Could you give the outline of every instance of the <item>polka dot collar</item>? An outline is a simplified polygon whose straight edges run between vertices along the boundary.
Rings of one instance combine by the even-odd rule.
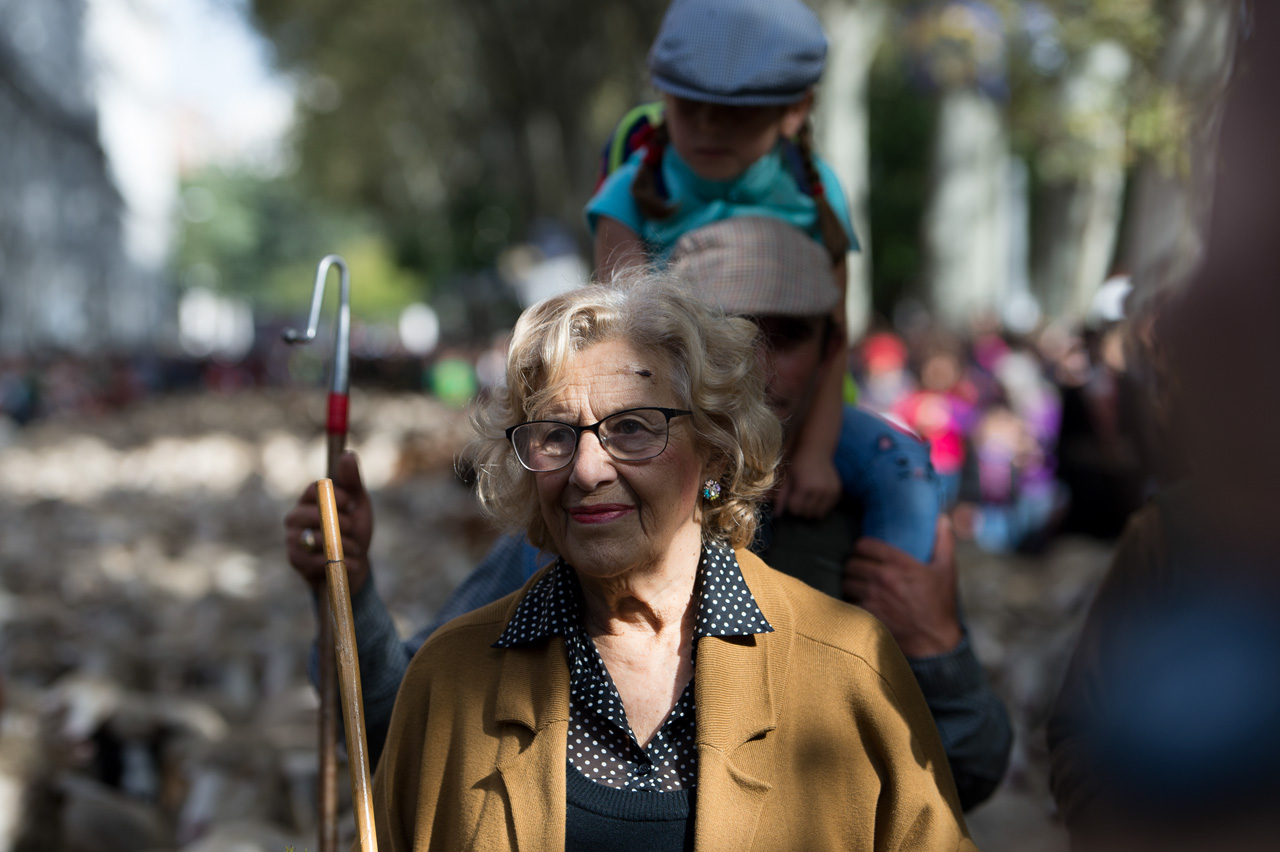
[[[630,726],[618,692],[597,649],[581,623],[581,587],[575,571],[561,560],[529,590],[494,647],[502,648],[537,642],[557,635],[564,636],[570,680],[570,716],[566,742],[568,766],[596,784],[633,792],[671,793],[697,787],[697,767],[695,673],[656,734],[642,747]],[[701,637],[765,633],[773,630],[752,596],[731,549],[710,543],[702,549],[695,592],[694,652]]]
[[[774,632],[748,588],[732,550],[723,544],[705,543],[701,553],[696,592],[698,601],[694,627],[694,641],[706,636],[738,636]],[[565,636],[580,623],[580,586],[575,572],[563,559],[559,559],[555,567],[529,590],[493,647],[504,648],[540,641],[557,635]]]

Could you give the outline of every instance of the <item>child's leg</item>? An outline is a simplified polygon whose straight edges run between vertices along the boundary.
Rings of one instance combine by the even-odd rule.
[[[829,513],[841,495],[841,483],[833,461],[840,435],[844,401],[845,348],[841,340],[838,349],[841,357],[827,357],[818,368],[821,373],[813,404],[803,422],[799,424],[797,440],[785,476],[780,500],[775,501],[775,508],[783,512],[809,518],[818,518]]]
[[[942,496],[938,478],[930,462],[928,444],[908,435],[871,412],[846,405],[836,461],[846,491],[856,494],[865,506],[863,533],[884,541],[906,552],[921,562],[929,562],[932,556],[937,519],[942,507]]]
[[[842,259],[832,269],[834,283],[840,294],[840,300],[831,317],[833,326],[819,370],[821,375],[813,403],[806,418],[798,427],[798,438],[775,505],[777,514],[788,512],[802,517],[819,518],[831,511],[844,490],[832,459],[841,436],[848,355],[848,346],[844,303],[847,287],[847,261]]]

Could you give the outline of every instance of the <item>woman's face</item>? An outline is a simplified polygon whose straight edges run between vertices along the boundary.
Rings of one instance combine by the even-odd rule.
[[[666,450],[651,460],[624,463],[609,456],[593,433],[582,433],[574,461],[558,471],[534,473],[542,515],[560,554],[583,575],[599,578],[616,577],[633,570],[675,566],[682,556],[691,552],[694,566],[702,541],[697,505],[705,460],[695,446],[690,417],[672,418]],[[570,357],[567,386],[538,417],[587,426],[622,410],[646,406],[678,408],[685,404],[673,391],[670,368],[663,356],[641,353],[624,341],[607,339]]]
[[[753,107],[729,106],[665,95],[664,116],[672,146],[694,173],[705,180],[726,181],[736,179],[750,166],[773,149],[781,136],[795,136],[808,113],[808,99],[794,105]]]

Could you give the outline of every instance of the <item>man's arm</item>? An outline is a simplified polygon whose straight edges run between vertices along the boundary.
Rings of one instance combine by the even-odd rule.
[[[927,565],[887,543],[866,536],[859,540],[846,566],[844,585],[845,598],[864,607],[884,623],[908,659],[939,730],[965,811],[985,801],[1000,783],[1008,763],[1012,742],[1012,730],[1005,706],[991,688],[969,642],[958,608],[953,537],[949,519],[943,516],[938,519],[934,558]]]
[[[420,644],[401,641],[391,616],[375,587],[375,582],[371,575],[362,589],[352,596],[353,618],[359,664],[365,728],[371,771],[376,767],[384,745],[397,692],[409,663]],[[311,675],[314,684],[318,668],[316,659],[317,649],[313,642]]]
[[[448,621],[501,598],[521,588],[530,577],[551,558],[549,554],[540,553],[523,534],[508,533],[499,538],[481,562],[450,595],[430,623],[405,643],[414,653],[433,632]]]
[[[963,810],[970,810],[988,799],[1002,780],[1008,765],[1012,743],[1012,730],[1005,706],[989,685],[981,665],[972,650],[966,631],[959,644],[951,651],[930,657],[908,658],[908,663],[920,686],[939,731],[957,787]]]
[[[358,531],[354,537],[343,536],[348,570],[352,577],[352,612],[358,655],[366,732],[372,770],[381,755],[398,689],[411,659],[432,632],[450,619],[477,608],[520,588],[537,567],[538,553],[523,536],[508,535],[499,539],[484,559],[453,592],[430,624],[407,640],[401,640],[389,611],[378,593],[367,559],[373,521],[371,504],[360,483],[354,455],[346,455],[340,473],[347,489],[342,493],[340,519],[343,530]],[[323,568],[324,555],[311,552],[297,542],[303,528],[320,528],[313,487],[309,488],[286,519],[286,538],[291,564],[314,588]],[[318,677],[318,649],[313,642],[309,663],[309,674],[314,684]],[[328,616],[317,611],[317,618]]]
[[[370,579],[352,601],[360,668],[365,720],[371,768],[376,766],[385,742],[398,689],[412,657],[435,630],[449,620],[500,598],[520,588],[536,569],[538,552],[523,536],[507,535],[499,539],[482,561],[448,598],[433,621],[406,641],[400,640],[389,612]]]
[[[374,519],[371,499],[363,484],[356,455],[348,450],[340,459],[334,482],[335,500],[349,582],[371,759],[375,763],[385,740],[386,726],[400,681],[417,645],[410,648],[401,643],[390,615],[378,596],[368,556],[372,538]],[[284,519],[286,550],[291,567],[310,586],[317,608],[316,619],[331,617],[329,613],[318,611],[319,594],[326,581],[325,554],[318,548],[306,546],[303,539],[305,530],[317,535],[321,528],[316,485],[312,484],[305,489],[297,502]],[[309,673],[313,683],[317,683],[319,666],[318,649],[313,641],[309,663]]]

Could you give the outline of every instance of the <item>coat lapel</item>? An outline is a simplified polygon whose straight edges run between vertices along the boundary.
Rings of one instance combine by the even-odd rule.
[[[563,639],[555,637],[544,643],[505,651],[495,704],[495,724],[512,729],[513,737],[502,736],[503,744],[497,759],[497,769],[505,786],[517,848],[523,850],[559,849],[564,847],[564,816],[566,808],[565,773],[569,711],[569,682]]]
[[[751,554],[739,550],[736,554],[752,594],[776,632],[746,637],[708,637],[698,641],[695,680],[699,764],[695,824],[695,849],[701,852],[726,849],[737,852],[751,848],[761,810],[772,787],[771,778],[748,773],[735,762],[735,753],[745,742],[763,737],[760,747],[771,748],[770,733],[776,728],[791,646],[792,631],[791,610],[773,585],[763,564]]]
[[[748,551],[736,551],[747,584],[776,632],[749,637],[705,638],[698,642],[695,687],[699,765],[695,818],[695,849],[699,852],[742,852],[751,847],[762,808],[772,787],[771,779],[747,772],[735,762],[735,753],[745,742],[762,737],[764,749],[771,746],[770,732],[776,729],[793,633],[792,611],[763,563]],[[508,725],[515,736],[505,737],[495,766],[505,788],[517,850],[563,849],[566,805],[565,774],[569,712],[569,678],[563,639],[557,636],[547,642],[505,651],[494,707],[494,723],[500,729]]]

